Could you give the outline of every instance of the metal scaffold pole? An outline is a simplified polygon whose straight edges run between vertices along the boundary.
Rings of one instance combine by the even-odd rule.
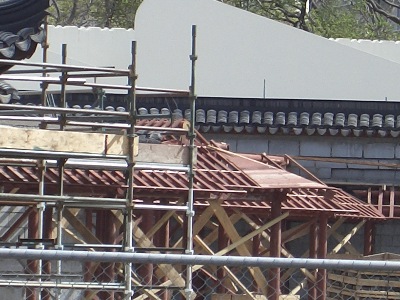
[[[126,199],[126,207],[125,230],[125,252],[134,252],[133,243],[133,204],[134,182],[134,167],[135,163],[134,150],[135,133],[136,113],[136,88],[135,90],[137,74],[136,73],[136,42],[132,41],[132,63],[130,67],[130,72],[129,79],[131,87],[129,91],[129,117],[130,125],[128,131],[129,152],[128,153],[128,187]],[[133,296],[132,283],[132,263],[125,263],[125,299],[129,299]]]
[[[190,56],[191,64],[191,77],[190,92],[189,96],[190,100],[190,109],[191,113],[189,137],[189,161],[188,188],[189,186],[188,195],[187,226],[187,238],[186,255],[194,255],[193,246],[193,229],[194,207],[194,182],[195,144],[195,138],[196,138],[194,126],[195,124],[195,104],[196,100],[195,89],[195,64],[197,59],[196,50],[196,25],[192,25],[192,52]],[[192,299],[193,292],[192,283],[192,266],[188,264],[186,271],[186,284],[185,291],[186,299]]]

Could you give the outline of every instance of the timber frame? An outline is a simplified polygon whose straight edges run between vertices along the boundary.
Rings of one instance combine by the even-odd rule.
[[[205,139],[194,132],[195,92],[194,87],[195,31],[193,27],[192,62],[192,83],[188,94],[191,102],[191,124],[183,120],[173,122],[161,116],[151,116],[153,120],[139,118],[136,113],[135,42],[132,48],[132,67],[128,70],[66,66],[66,46],[63,47],[63,64],[35,64],[45,75],[48,68],[59,70],[61,78],[40,77],[43,82],[43,106],[0,105],[2,119],[36,122],[40,129],[0,127],[0,131],[9,134],[10,138],[0,143],[0,201],[3,213],[17,210],[21,213],[1,235],[2,246],[29,247],[44,249],[75,249],[117,251],[224,255],[294,257],[288,245],[300,239],[309,239],[309,248],[301,257],[325,258],[345,251],[354,255],[369,255],[373,253],[373,223],[384,219],[383,215],[370,204],[362,202],[339,189],[330,187],[314,177],[309,180],[284,170],[284,160],[264,154],[257,156],[232,153]],[[125,265],[109,269],[97,279],[105,283],[123,274],[123,282],[120,291],[85,290],[85,298],[112,299],[120,297],[140,299],[168,299],[175,288],[189,300],[196,296],[197,286],[192,274],[210,275],[206,266],[189,266],[185,272],[175,266],[146,264],[134,271],[129,263]],[[127,90],[130,101],[129,112],[115,112],[68,109],[66,103],[66,86],[70,84],[89,87],[100,87],[77,76],[72,76],[76,72],[97,72],[87,76],[128,76],[130,86],[101,86]],[[250,268],[249,273],[255,283],[247,287],[231,268],[224,267],[211,280],[225,283],[218,287],[218,293],[240,293],[253,300],[259,292],[271,299],[279,299],[284,285],[290,280],[293,270],[270,269],[266,274],[259,268]],[[310,299],[322,299],[326,293],[326,270],[303,270],[304,282],[308,287]],[[160,145],[138,144],[136,131],[140,130],[161,131],[164,139]],[[61,85],[61,108],[46,107],[46,86],[56,83]],[[49,291],[27,286],[26,300],[50,299]],[[29,263],[29,272],[39,276],[50,272],[52,266],[41,261]],[[84,275],[85,281],[91,281],[105,265],[87,263]],[[364,227],[364,254],[350,244],[350,239]],[[353,225],[344,235],[338,229],[345,223]],[[302,288],[300,284],[287,293],[295,296]],[[4,64],[30,65],[26,63],[0,60]],[[26,112],[37,112],[40,117],[25,117]],[[135,286],[143,286],[139,294],[132,294]],[[97,122],[99,116],[109,118],[110,122]],[[26,142],[20,143],[12,136],[23,136]],[[335,241],[335,247],[328,249],[328,239]],[[87,138],[94,149],[87,151]],[[85,114],[86,120],[78,119],[77,114]],[[107,159],[119,160],[108,164]],[[247,229],[245,235],[238,227]],[[94,132],[81,132],[94,128]],[[184,91],[168,91],[180,94]],[[58,117],[44,116],[50,113]],[[98,140],[97,147],[91,141]],[[62,271],[57,264],[57,273]],[[76,143],[64,142],[71,139]],[[32,134],[39,138],[31,139]]]

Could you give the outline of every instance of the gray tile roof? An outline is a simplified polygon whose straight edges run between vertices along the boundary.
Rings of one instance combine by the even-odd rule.
[[[358,137],[363,136],[396,137],[400,136],[400,115],[390,114],[373,114],[337,113],[327,112],[323,113],[317,112],[312,113],[304,112],[299,113],[294,111],[288,113],[267,111],[231,110],[197,109],[195,114],[196,122],[196,126],[199,131],[205,133],[235,133],[258,134],[313,135],[350,136]],[[149,109],[142,107],[138,109],[138,115],[154,115],[156,119],[165,115],[166,119],[171,116],[174,120],[183,118],[190,119],[190,112],[188,109],[184,111],[176,109],[171,112],[169,108],[163,108],[159,109],[154,107]],[[107,106],[105,110],[114,110],[125,111],[124,107],[119,107]],[[80,108],[80,105],[74,105],[73,108]],[[89,104],[82,108],[90,108]]]

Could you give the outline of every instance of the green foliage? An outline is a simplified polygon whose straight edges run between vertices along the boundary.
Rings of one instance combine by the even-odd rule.
[[[330,38],[341,38],[368,39],[398,39],[398,34],[395,30],[396,25],[392,23],[386,18],[370,9],[370,8],[365,0],[353,0],[345,6],[342,0],[330,0],[323,3],[315,9],[311,10],[309,18],[310,26],[315,34]]]
[[[308,1],[313,3],[312,8],[309,12],[307,8],[308,0],[245,0],[219,0],[229,4],[287,24],[329,38],[336,38],[340,37],[344,38],[367,39],[392,39],[396,40],[400,37],[395,28],[400,25],[400,19],[392,12],[396,5],[385,2],[383,7],[375,0],[320,0]]]
[[[379,6],[382,1],[372,0],[309,0],[313,5],[311,11],[307,9],[308,0],[220,0],[220,1],[281,22],[328,38],[383,39],[399,40],[399,33],[395,30],[400,23],[400,19],[393,12],[394,5],[389,1],[384,1],[384,7]],[[62,25],[91,26],[133,28],[134,24],[134,17],[137,9],[143,0],[56,0],[59,11],[58,17],[49,19],[50,23]],[[57,16],[56,8],[52,7],[51,12],[53,16]]]
[[[62,0],[56,0],[57,5],[52,7],[50,11],[52,16],[49,20],[50,24],[64,25],[87,26],[112,27],[133,28],[134,24],[134,18],[136,11],[142,0]]]

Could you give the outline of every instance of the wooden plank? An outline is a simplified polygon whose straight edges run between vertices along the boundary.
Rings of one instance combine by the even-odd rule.
[[[329,228],[327,234],[327,238],[329,238],[346,220],[346,218],[340,218]],[[295,287],[290,291],[290,295],[294,295],[298,293],[305,284],[306,284],[307,278],[306,278],[303,280]],[[293,273],[292,269],[288,269],[290,270],[286,271],[282,278],[287,278]],[[309,250],[306,250],[302,256],[304,259],[304,257],[308,257],[309,253]]]
[[[227,266],[222,266],[227,273],[228,276],[232,281],[235,284],[247,295],[252,299],[255,300],[255,299],[251,293],[243,284],[234,274]],[[203,249],[205,254],[214,255],[216,254],[213,251],[209,246],[211,244],[205,242],[196,234],[197,235],[193,235],[194,242],[198,245]],[[179,216],[175,215],[177,219],[177,221],[181,224],[183,224],[183,219]],[[193,267],[193,272],[203,267],[202,265],[197,265]]]
[[[76,132],[38,129],[18,128],[12,127],[0,126],[0,134],[2,138],[0,141],[0,148],[26,150],[30,150],[79,153],[83,153],[107,155],[125,155],[128,151],[128,145],[126,136],[113,134]]]
[[[261,226],[260,226],[250,233],[243,237],[235,241],[231,244],[225,248],[217,252],[215,255],[224,255],[234,249],[239,247],[241,245],[255,236],[263,232],[277,223],[281,221],[289,216],[289,212],[286,212],[279,217],[272,220]]]
[[[334,254],[338,253],[341,248],[347,244],[350,240],[358,231],[361,227],[365,224],[366,220],[363,220],[355,226],[339,243],[339,244],[329,253]],[[352,254],[359,254],[355,249],[353,250],[357,252],[355,253]]]
[[[392,218],[394,217],[394,211],[395,199],[394,186],[391,186],[390,189],[390,204],[389,213],[389,217]]]
[[[295,227],[289,229],[283,232],[282,233],[282,243],[284,244],[297,239],[306,235],[308,235],[311,224],[313,224],[314,220],[301,224]]]
[[[163,273],[162,276],[166,275],[165,276],[169,278],[168,285],[174,284],[176,286],[181,287],[185,287],[185,282],[181,275],[173,266],[166,264],[158,264],[158,269]],[[151,248],[155,248],[155,245],[146,236],[142,230],[136,225],[134,227],[133,236],[136,242],[139,247]],[[117,218],[117,221],[121,226],[123,222],[123,218],[122,214],[117,214],[113,211],[114,216]],[[184,291],[179,291],[184,295]],[[140,244],[138,243],[140,240]],[[157,274],[160,278],[159,274]]]
[[[68,208],[64,208],[63,211],[63,216],[70,224],[73,227],[81,234],[83,238],[86,243],[95,244],[102,244],[102,242],[84,225]]]
[[[348,252],[346,259],[350,257],[350,255],[353,257],[358,258],[363,255],[357,251],[354,246],[349,243],[345,243],[347,244],[344,244],[344,247]],[[332,236],[336,239],[337,242],[341,242],[343,240],[344,236],[336,232],[332,232]],[[329,253],[329,258],[333,259],[337,255],[334,255],[338,253]],[[344,258],[342,257],[341,257],[342,259]]]
[[[218,238],[218,227],[217,227],[205,237],[204,236],[203,240],[206,244],[210,245],[215,242]],[[237,214],[235,214],[230,216],[230,221],[231,219],[232,224],[236,224],[240,219],[241,221],[241,216]]]
[[[238,212],[240,213],[242,218],[252,227],[256,229],[260,227],[250,218],[246,215],[242,213]],[[281,247],[281,252],[283,256],[290,258],[294,258],[294,256],[288,251],[283,247]],[[306,269],[304,268],[299,269],[309,278],[314,281],[315,281],[315,277]],[[285,272],[284,276],[281,276],[282,280],[282,281],[286,280],[295,269],[291,269],[293,270],[289,275],[289,270]],[[268,244],[270,239],[270,235],[264,231],[264,232],[261,233],[262,237],[267,240]]]
[[[379,188],[378,204],[378,208],[379,212],[383,213],[383,198],[384,188],[380,187]]]
[[[313,180],[325,186],[327,186],[325,182],[322,181],[317,177],[305,168],[294,159],[290,156],[288,155],[284,155],[285,158],[298,167],[301,171],[305,173]]]
[[[151,239],[158,230],[176,213],[173,211],[167,211],[157,222],[157,223],[153,225],[151,229],[147,232],[146,237],[149,239]],[[140,240],[139,243],[141,242]]]
[[[128,137],[123,135],[100,133],[78,132],[38,129],[18,128],[14,127],[0,126],[0,135],[2,138],[0,141],[0,148],[7,149],[45,151],[75,153],[95,154],[107,156],[108,155],[114,155],[127,156],[129,152],[128,145]],[[189,149],[180,145],[138,143],[138,138],[134,138],[134,153],[137,162],[157,163],[178,164],[189,164]]]
[[[138,143],[138,152],[135,159],[138,162],[158,163],[179,164],[189,164],[189,151],[188,147],[184,147],[180,145],[158,144],[154,144]],[[197,148],[194,148],[194,158],[195,156],[194,164],[196,164]]]

